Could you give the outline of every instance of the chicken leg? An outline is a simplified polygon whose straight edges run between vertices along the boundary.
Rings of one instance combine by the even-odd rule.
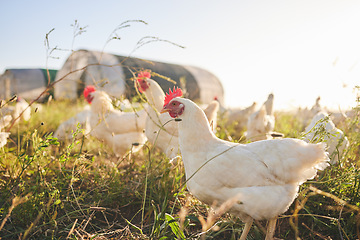
[[[266,234],[265,240],[272,240],[275,238],[273,238],[275,231],[276,223],[277,221],[277,217],[273,218],[268,221],[267,233]]]
[[[253,223],[253,219],[250,219],[252,220],[246,222],[245,225],[245,226],[239,240],[246,240],[246,238],[250,230]]]

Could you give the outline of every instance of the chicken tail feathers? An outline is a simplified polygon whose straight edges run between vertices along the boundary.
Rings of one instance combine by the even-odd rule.
[[[307,180],[312,179],[316,176],[318,171],[324,170],[325,168],[329,166],[329,158],[328,154],[325,149],[326,145],[323,143],[311,144],[301,140],[295,139],[280,139],[276,141],[272,139],[272,143],[276,143],[274,146],[278,147],[276,152],[282,152],[282,157],[278,158],[274,157],[278,161],[270,161],[265,163],[271,167],[273,173],[280,179],[286,182],[291,182],[301,184]]]
[[[303,166],[302,173],[302,174],[298,175],[303,177],[299,179],[301,184],[302,183],[310,179],[312,179],[316,176],[317,172],[317,171],[321,171],[328,167],[330,164],[329,165],[330,160],[328,154],[325,149],[327,144],[323,143],[318,143],[316,144],[310,144],[307,146],[309,149],[309,156],[308,154],[309,161]]]
[[[324,142],[316,144],[316,145],[320,150],[321,148],[320,156],[321,156],[318,160],[318,165],[317,163],[316,167],[318,170],[323,170],[329,166],[330,166],[330,162],[329,153],[325,151],[326,147],[326,144]]]

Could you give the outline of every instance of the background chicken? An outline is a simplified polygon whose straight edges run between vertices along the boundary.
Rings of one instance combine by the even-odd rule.
[[[55,137],[62,141],[69,140],[73,138],[73,135],[77,129],[79,124],[79,129],[84,131],[83,132],[83,133],[78,134],[77,137],[80,137],[84,135],[87,136],[90,132],[91,129],[90,124],[91,109],[89,105],[87,105],[84,109],[84,110],[78,113],[73,117],[67,120],[60,124],[56,131],[55,130],[54,137]]]
[[[159,111],[162,109],[164,99],[165,95],[162,89],[156,81],[150,79],[151,76],[149,72],[142,72],[138,74],[139,91],[144,94],[148,102],[148,106],[146,109],[148,115],[146,121],[145,133],[148,140],[152,145],[161,149],[161,150],[168,158],[173,159],[177,156],[178,152],[178,127],[176,123],[172,120],[170,116],[166,115],[160,115]]]
[[[122,156],[130,149],[134,152],[138,151],[147,140],[144,132],[146,117],[146,113],[144,109],[136,112],[124,112],[114,109],[110,97],[103,91],[96,91],[95,87],[91,86],[87,86],[84,90],[84,96],[91,105],[90,122],[91,129],[90,134],[98,139],[103,141],[112,148],[117,156]],[[132,143],[139,143],[139,146],[133,146]]]
[[[6,145],[8,137],[9,137],[10,133],[11,132],[4,132],[3,129],[10,124],[10,123],[12,119],[11,115],[7,115],[5,116],[0,116],[0,148],[1,148]]]
[[[0,148],[4,147],[6,145],[8,137],[9,137],[10,133],[11,132],[0,132]]]
[[[12,116],[10,115],[6,115],[4,116],[0,116],[0,131],[2,131],[5,127],[9,125],[12,119]]]
[[[208,104],[205,108],[201,108],[203,109],[206,116],[209,122],[211,129],[214,133],[216,133],[218,113],[220,104],[219,103],[217,100],[214,100]]]
[[[314,104],[310,109],[306,108],[299,108],[296,115],[302,124],[303,128],[305,129],[306,126],[310,123],[312,119],[318,112],[322,111],[326,111],[325,109],[320,103],[321,98],[319,97],[317,97]]]
[[[327,146],[327,150],[329,153],[331,161],[330,160],[331,164],[335,164],[339,161],[339,157],[341,157],[344,151],[349,146],[349,142],[347,138],[344,134],[340,129],[336,128],[335,124],[332,122],[328,114],[324,112],[318,112],[313,118],[310,124],[306,127],[305,132],[304,140],[308,142],[325,142]]]
[[[246,108],[232,108],[224,111],[224,118],[226,122],[225,127],[233,126],[235,131],[236,132],[240,133],[244,131],[246,129],[249,117],[253,114],[256,110],[257,103],[255,101],[252,105]]]
[[[160,110],[162,109],[165,97],[165,94],[159,84],[155,81],[151,79],[151,74],[145,71],[139,73],[137,78],[139,86],[139,91],[145,95],[149,104],[146,110],[148,115],[146,122],[145,134],[149,141],[155,146],[161,149],[161,151],[165,153],[168,158],[173,159],[177,156],[179,147],[178,142],[178,126],[169,115],[160,114]],[[213,129],[215,130],[217,125],[217,114],[219,107],[218,101],[214,101],[207,106],[206,110],[208,119],[212,124]],[[174,87],[174,92],[176,91]]]
[[[29,121],[31,117],[31,109],[27,101],[24,99],[20,97],[18,97],[16,101],[15,108],[13,115],[13,120],[21,115],[20,119],[25,121]]]
[[[1,116],[10,115],[12,116],[12,120],[16,122],[14,123],[19,123],[20,120],[25,121],[29,121],[31,117],[31,109],[27,101],[24,99],[20,97],[17,97],[15,103],[12,105],[8,105],[1,108],[0,109],[0,114]]]
[[[264,103],[260,109],[252,114],[250,116],[248,120],[247,127],[246,138],[251,141],[257,141],[261,140],[270,139],[272,138],[273,132],[275,125],[275,117],[273,113],[273,106],[274,96],[273,94],[269,94],[268,98]]]
[[[179,127],[179,141],[181,153],[185,169],[188,190],[197,198],[207,204],[211,205],[215,203],[219,205],[232,200],[232,205],[229,211],[237,216],[246,223],[241,238],[245,240],[248,232],[251,227],[253,220],[269,219],[268,229],[266,239],[273,239],[277,216],[285,212],[297,196],[299,185],[307,180],[315,177],[318,169],[323,169],[328,166],[328,158],[324,148],[324,144],[310,144],[298,139],[279,139],[260,141],[243,145],[218,139],[211,130],[209,124],[203,111],[191,100],[180,98],[175,95],[173,99],[167,98],[161,112],[168,112],[171,117],[180,118]]]

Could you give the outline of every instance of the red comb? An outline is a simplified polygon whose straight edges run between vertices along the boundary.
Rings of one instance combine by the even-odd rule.
[[[164,101],[164,105],[168,104],[173,98],[177,97],[181,97],[183,94],[181,89],[179,88],[175,88],[175,85],[172,92],[170,87],[169,89],[169,93],[166,93],[165,99]]]
[[[140,72],[139,71],[137,78],[138,82],[139,81],[142,79],[147,78],[151,78],[151,76],[150,72],[144,71]]]
[[[97,91],[96,90],[96,89],[93,85],[89,85],[86,87],[85,88],[83,92],[85,98],[87,98],[89,94],[89,93]]]

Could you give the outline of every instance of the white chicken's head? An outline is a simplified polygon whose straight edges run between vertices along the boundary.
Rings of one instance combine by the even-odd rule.
[[[86,87],[85,88],[83,92],[83,94],[88,103],[91,104],[92,101],[94,97],[91,93],[96,91],[96,88],[94,86],[90,85],[89,85]]]
[[[146,80],[151,78],[151,76],[150,72],[145,71],[143,72],[138,73],[137,80],[139,84],[139,91],[142,93],[146,91],[149,87],[149,82]]]
[[[170,92],[166,94],[163,109],[161,110],[161,114],[162,113],[168,112],[171,117],[176,118],[182,114],[183,114],[185,107],[183,103],[182,104],[180,100],[181,99],[177,98],[182,96],[182,90],[179,88],[175,89],[175,85],[173,90],[172,92],[170,88],[169,91]]]
[[[169,114],[172,118],[176,118],[183,114],[185,108],[184,104],[179,101],[176,99],[173,100],[168,103],[169,104],[164,105],[163,110],[162,108],[161,113],[168,112]]]

